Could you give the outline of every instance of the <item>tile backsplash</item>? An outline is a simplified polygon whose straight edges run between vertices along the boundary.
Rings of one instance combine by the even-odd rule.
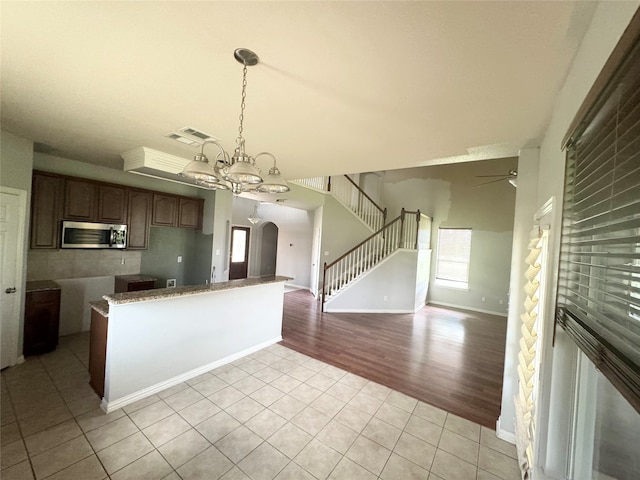
[[[29,250],[27,257],[27,281],[40,280],[110,276],[140,273],[141,259],[141,251],[123,251],[99,249],[65,249],[63,250]]]

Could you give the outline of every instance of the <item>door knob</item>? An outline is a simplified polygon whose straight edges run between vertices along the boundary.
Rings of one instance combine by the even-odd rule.
[[[6,288],[5,293],[10,294],[10,293],[14,293],[16,292],[16,288],[14,287],[9,287],[11,288]]]

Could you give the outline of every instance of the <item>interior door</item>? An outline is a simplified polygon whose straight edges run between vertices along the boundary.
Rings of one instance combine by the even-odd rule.
[[[0,339],[0,369],[18,363],[20,300],[23,294],[22,289],[22,263],[18,260],[22,258],[23,225],[26,206],[26,197],[25,192],[1,187],[0,196],[0,316],[1,320]]]
[[[231,230],[230,266],[229,278],[230,280],[247,278],[248,270],[248,259],[249,249],[250,227],[241,227],[233,226]]]

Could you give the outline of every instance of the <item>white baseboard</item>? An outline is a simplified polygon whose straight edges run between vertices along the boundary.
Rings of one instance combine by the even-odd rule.
[[[415,313],[412,309],[398,309],[396,310],[392,309],[388,310],[376,309],[325,309],[325,313],[390,313],[394,314]]]
[[[473,308],[471,307],[452,304],[441,302],[428,301],[426,304],[431,305],[454,308],[457,309],[489,314],[503,317],[508,318],[508,312],[497,312],[488,310]]]
[[[285,283],[285,286],[294,289],[301,290],[305,290],[310,291],[310,288],[305,286],[297,285],[298,284]]]
[[[276,343],[282,341],[282,336],[275,338],[213,362],[146,388],[117,399],[107,402],[104,397],[101,402],[100,406],[106,413],[110,413],[118,409],[159,392],[166,389],[179,384],[216,368],[218,368]]]
[[[505,441],[515,445],[516,441],[516,437],[514,432],[507,431],[502,429],[500,425],[500,417],[499,417],[496,423],[496,436],[501,439]]]

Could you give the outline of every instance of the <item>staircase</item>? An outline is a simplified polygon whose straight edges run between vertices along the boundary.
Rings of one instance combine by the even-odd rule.
[[[320,177],[293,181],[303,186],[331,194],[340,203],[371,229],[372,234],[331,263],[324,265],[321,289],[322,311],[327,303],[346,290],[399,250],[409,251],[426,250],[430,248],[430,235],[431,219],[417,211],[407,211],[403,209],[398,217],[386,223],[387,211],[376,204],[348,175],[334,177]]]
[[[334,261],[324,265],[322,288],[322,301],[323,305],[333,297],[340,293],[381,262],[400,249],[417,250],[421,248],[428,248],[430,231],[430,218],[423,215],[418,211],[413,212],[402,209],[401,214],[369,237]],[[423,228],[419,228],[422,220]]]
[[[370,228],[372,232],[375,232],[384,226],[386,219],[387,211],[381,207],[373,200],[347,175],[332,177],[318,177],[306,179],[294,180],[295,183],[320,191],[329,193],[341,203],[346,208],[356,215],[362,222]]]

